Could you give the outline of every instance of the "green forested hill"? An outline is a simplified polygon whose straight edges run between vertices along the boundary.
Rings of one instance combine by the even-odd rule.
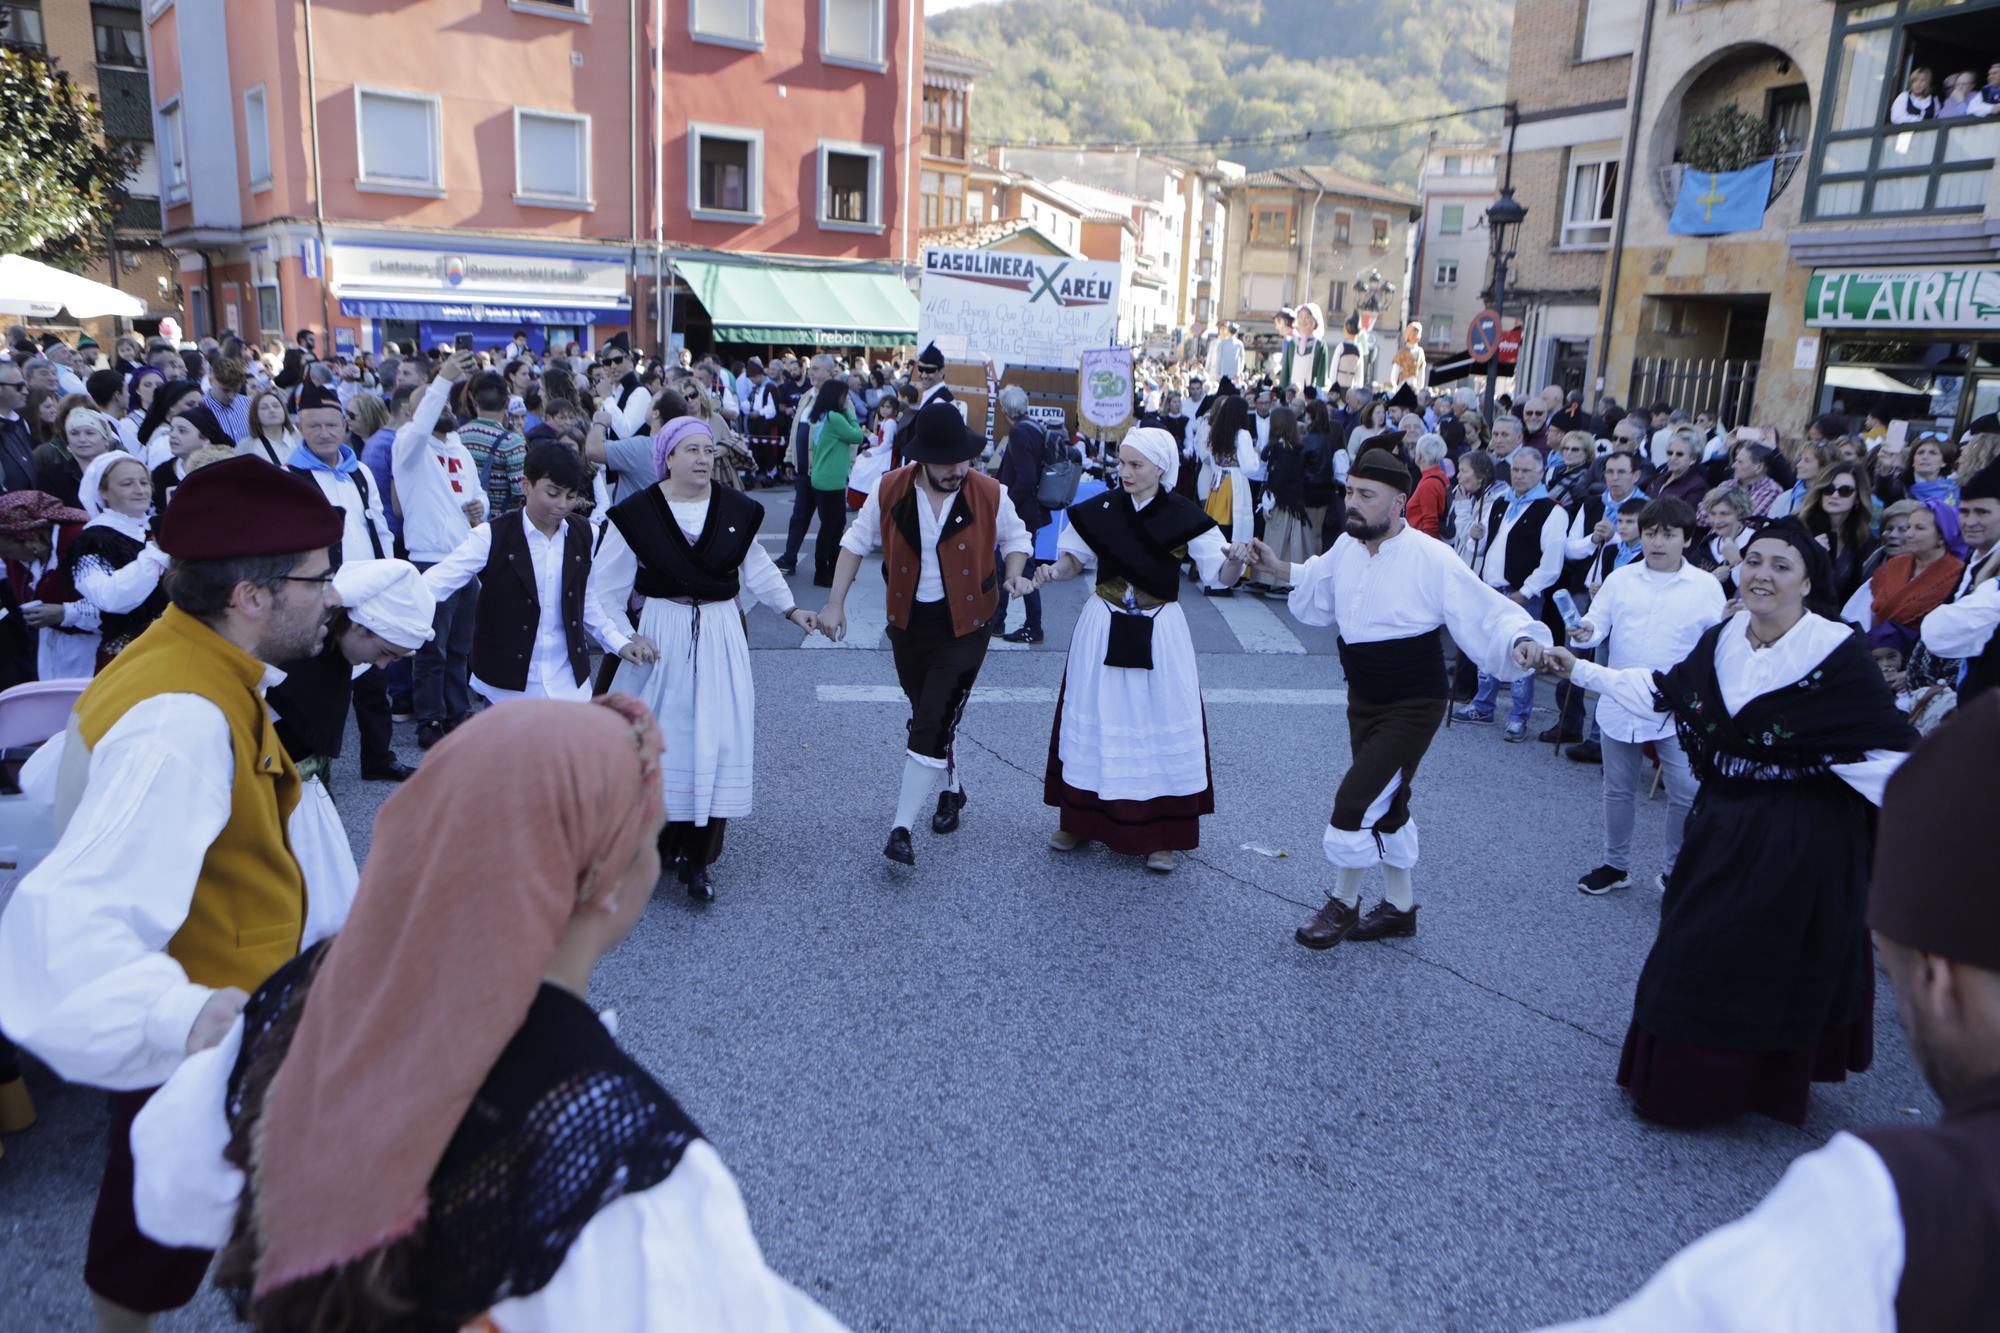
[[[1194,141],[1376,123],[1503,100],[1512,6],[1508,0],[1006,0],[998,4],[960,9],[929,20],[929,34],[994,66],[973,97],[973,130],[980,142]],[[1296,162],[1327,164],[1365,176],[1413,187],[1426,127],[1406,131],[1182,156],[1225,156],[1256,169]],[[1496,132],[1498,114],[1439,124],[1441,138]]]

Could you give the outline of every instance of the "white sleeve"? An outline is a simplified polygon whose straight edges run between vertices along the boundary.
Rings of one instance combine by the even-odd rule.
[[[599,639],[608,652],[619,653],[633,637],[627,627],[626,607],[631,594],[638,566],[637,558],[615,523],[608,522],[601,528],[601,540],[594,555],[585,593],[586,602],[596,604],[606,638]]]
[[[1863,581],[1839,612],[1839,619],[1857,626],[1864,634],[1873,628],[1872,609],[1872,579]]]
[[[162,1245],[218,1250],[230,1240],[244,1175],[224,1158],[231,1132],[226,1113],[228,1081],[239,1056],[245,1025],[240,1015],[221,1043],[187,1058],[138,1114],[129,1133],[134,1165],[133,1207],[141,1232]]]
[[[1591,539],[1591,532],[1582,526],[1588,511],[1580,502],[1577,512],[1570,522],[1567,532],[1564,554],[1567,559],[1583,559],[1594,553],[1599,548]]]
[[[1858,762],[1832,765],[1832,772],[1875,806],[1880,807],[1888,779],[1909,756],[1908,751],[1870,750],[1864,759]]]
[[[1220,587],[1217,577],[1225,560],[1225,545],[1219,528],[1210,527],[1189,541],[1187,548],[1188,554],[1195,564],[1203,582],[1210,587]],[[1265,498],[1270,499],[1271,492],[1267,490]]]
[[[1557,581],[1561,574],[1566,544],[1567,515],[1558,504],[1546,517],[1540,539],[1541,555],[1537,566],[1522,583],[1522,592],[1529,595],[1539,595],[1549,590]]]
[[[1523,670],[1513,658],[1513,646],[1521,639],[1530,639],[1544,647],[1552,646],[1553,637],[1548,627],[1526,613],[1524,608],[1473,574],[1448,548],[1438,544],[1438,557],[1430,561],[1427,572],[1435,581],[1437,602],[1444,624],[1455,642],[1474,659],[1480,670],[1507,683],[1532,673]]]
[[[642,386],[634,389],[623,408],[613,399],[607,399],[605,405],[613,419],[616,434],[621,438],[632,439],[643,433],[652,401],[651,392]]]
[[[641,1193],[621,1197],[596,1214],[574,1240],[554,1277],[535,1294],[501,1301],[486,1316],[503,1333],[562,1333],[583,1328],[598,1333],[652,1333],[656,1330],[702,1330],[706,1333],[838,1333],[840,1322],[768,1267],[754,1236],[738,1186],[711,1145],[697,1139],[664,1181]]]
[[[86,599],[80,599],[62,604],[63,616],[62,627],[88,632],[97,632],[101,625],[101,613],[95,605]]]
[[[1940,605],[1927,614],[1921,624],[1921,641],[1939,656],[1956,659],[1974,658],[1984,652],[2000,622],[2000,579],[1989,579],[1956,601]]]
[[[774,562],[761,542],[752,540],[741,568],[740,575],[742,584],[756,599],[782,616],[795,609],[797,603],[782,572],[778,570]]]
[[[0,919],[0,1028],[70,1081],[119,1090],[156,1087],[183,1061],[188,1033],[211,990],[193,983],[163,948],[185,922],[206,851],[229,819],[233,763],[228,727],[220,708],[196,695],[164,694],[142,701],[114,724],[87,758],[89,776],[79,804],[51,854],[23,879]],[[67,744],[82,744],[73,730]]]
[[[1666,706],[1658,697],[1654,683],[1654,671],[1648,667],[1610,668],[1580,658],[1572,670],[1572,682],[1579,688],[1608,697],[1629,711],[1641,717],[1667,712]]]
[[[441,602],[453,595],[471,581],[487,563],[491,549],[491,528],[489,524],[481,524],[469,531],[465,539],[441,560],[423,572],[422,577],[434,597]]]
[[[1627,582],[1624,578],[1607,577],[1591,601],[1588,610],[1582,617],[1580,626],[1588,626],[1591,632],[1587,637],[1573,632],[1570,639],[1572,646],[1580,648],[1594,648],[1607,641],[1615,625],[1622,600],[1620,595]]]
[[[453,383],[439,375],[431,381],[413,409],[410,421],[399,431],[392,446],[393,473],[401,475],[407,457],[426,445],[450,397]]]
[[[996,541],[1003,563],[1006,556],[1014,554],[1033,555],[1034,539],[1015,509],[1011,499],[1003,489],[1000,495],[996,516]]]
[[[841,549],[865,558],[880,545],[882,530],[880,498],[880,480],[871,490],[861,509],[850,522],[840,541]]]
[[[73,569],[73,583],[79,593],[103,613],[122,614],[136,610],[155,591],[168,563],[168,557],[149,542],[133,561],[114,570],[100,560],[88,556]]]
[[[1293,589],[1286,602],[1290,613],[1303,624],[1318,626],[1337,625],[1337,610],[1334,591],[1333,560],[1338,543],[1336,547],[1290,567],[1290,579]]]
[[[1772,1192],[1749,1214],[1702,1237],[1670,1259],[1638,1293],[1603,1316],[1561,1326],[1564,1333],[1773,1333],[1793,1330],[1820,1333],[1893,1333],[1897,1326],[1895,1299],[1905,1262],[1905,1239],[1894,1181],[1879,1156],[1858,1138],[1840,1132],[1824,1147],[1795,1160]]]
[[[1097,563],[1096,553],[1076,530],[1073,523],[1063,523],[1060,528],[1057,537],[1058,560],[1065,554],[1074,558],[1082,570],[1086,571],[1094,568]]]

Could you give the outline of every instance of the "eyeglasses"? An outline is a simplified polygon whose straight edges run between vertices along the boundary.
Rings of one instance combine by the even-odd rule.
[[[1846,485],[1832,486],[1827,488],[1829,494],[1848,497],[1852,497],[1858,494],[1858,488],[1852,484]]]
[[[323,585],[331,583],[334,577],[334,571],[330,569],[319,576],[279,576],[281,581],[296,582]]]

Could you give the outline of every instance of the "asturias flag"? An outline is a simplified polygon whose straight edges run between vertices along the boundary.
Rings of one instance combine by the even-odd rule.
[[[1709,172],[1686,168],[1670,223],[1671,233],[1702,236],[1759,230],[1769,198],[1775,162],[1768,159],[1749,168],[1731,172]]]

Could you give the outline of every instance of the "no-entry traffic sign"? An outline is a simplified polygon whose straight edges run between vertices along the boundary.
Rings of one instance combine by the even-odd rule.
[[[1467,352],[1473,360],[1482,364],[1491,360],[1498,350],[1500,337],[1499,318],[1497,312],[1491,309],[1484,309],[1471,320],[1468,330]]]

